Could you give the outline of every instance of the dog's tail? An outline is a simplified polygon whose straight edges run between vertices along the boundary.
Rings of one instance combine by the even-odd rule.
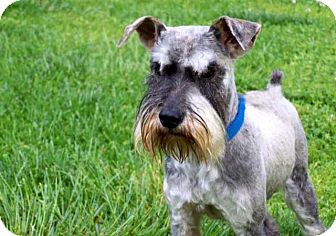
[[[275,70],[272,72],[271,79],[269,81],[266,89],[273,92],[280,92],[281,94],[281,86],[284,75],[285,74],[281,71],[279,70]]]

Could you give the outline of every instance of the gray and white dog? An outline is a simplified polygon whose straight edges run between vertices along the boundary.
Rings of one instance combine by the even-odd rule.
[[[265,91],[250,91],[242,97],[237,92],[234,77],[234,61],[252,48],[261,28],[260,24],[224,16],[215,21],[212,26],[190,26],[168,27],[155,18],[148,15],[137,20],[126,28],[123,36],[118,45],[122,46],[133,32],[137,31],[141,42],[151,53],[151,71],[147,81],[148,89],[140,105],[135,128],[135,143],[141,142],[144,149],[154,156],[157,152],[166,154],[164,188],[170,211],[172,235],[200,235],[200,225],[201,215],[206,214],[212,217],[226,219],[237,235],[279,235],[277,227],[267,210],[266,202],[277,190],[284,190],[286,203],[296,214],[305,235],[317,235],[325,231],[320,221],[317,203],[313,187],[307,172],[307,143],[304,131],[297,112],[293,105],[282,95],[281,88],[282,72],[274,71]],[[236,130],[233,134],[228,128],[234,122]]]

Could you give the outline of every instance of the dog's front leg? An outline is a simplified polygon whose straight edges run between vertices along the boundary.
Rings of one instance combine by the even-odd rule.
[[[265,187],[263,175],[256,176],[250,185],[241,186],[237,185],[233,189],[227,188],[221,188],[223,192],[222,193],[223,198],[217,200],[215,207],[222,213],[223,217],[227,220],[237,236],[272,236],[279,235],[279,232],[275,223],[271,216],[267,212]],[[256,188],[250,186],[252,186],[259,186]]]
[[[233,230],[237,236],[267,236],[270,235],[266,233],[264,227],[264,220],[266,217],[266,210],[265,206],[248,206],[236,205],[234,204],[230,206],[226,205],[224,210],[222,206],[221,209],[225,218],[229,223]]]
[[[194,205],[192,204],[184,204],[183,206],[178,208],[172,205],[169,205],[170,209],[171,231],[171,235],[174,236],[200,236],[201,234],[199,224],[200,226],[200,215],[196,210]]]
[[[256,209],[250,217],[253,217],[253,219],[243,222],[244,215],[240,218],[239,222],[235,222],[231,221],[234,219],[227,217],[230,222],[232,228],[237,236],[275,236],[279,235],[279,233],[277,227],[274,222],[274,221],[270,216],[266,214],[264,208],[259,208],[261,209]]]
[[[201,236],[200,228],[200,224],[202,209],[201,211],[200,205],[194,204],[195,200],[192,199],[192,185],[193,181],[190,176],[186,175],[187,169],[183,169],[187,167],[168,157],[165,163],[165,177],[163,186],[165,195],[168,205],[170,211],[171,235],[174,236]]]
[[[241,224],[234,222],[230,221],[231,225],[237,236],[277,236],[279,235],[279,231],[277,226],[274,220],[269,214],[265,212],[265,207],[260,207],[262,208],[255,209],[253,213],[252,214],[253,219],[245,222],[246,223]]]

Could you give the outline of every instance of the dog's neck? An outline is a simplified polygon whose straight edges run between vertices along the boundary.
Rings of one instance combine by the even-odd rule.
[[[223,107],[224,111],[224,124],[226,128],[235,118],[237,113],[238,106],[239,96],[237,92],[234,77],[233,73],[232,76],[232,77],[229,82],[229,85],[226,89],[224,105]]]

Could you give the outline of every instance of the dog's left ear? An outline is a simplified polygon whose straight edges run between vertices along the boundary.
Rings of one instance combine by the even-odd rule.
[[[230,55],[233,59],[238,57],[244,54],[252,48],[261,29],[261,25],[257,23],[238,19],[227,17],[229,16],[223,16],[213,23],[214,24],[210,27],[210,31],[213,31],[215,35],[220,42],[228,51]]]
[[[150,50],[152,48],[153,48],[159,37],[161,32],[166,30],[166,28],[164,24],[159,20],[151,16],[144,16],[136,20],[125,28],[124,33],[117,46],[118,47],[120,47],[124,45],[127,41],[131,34],[136,30],[139,36],[140,40],[145,47]]]

